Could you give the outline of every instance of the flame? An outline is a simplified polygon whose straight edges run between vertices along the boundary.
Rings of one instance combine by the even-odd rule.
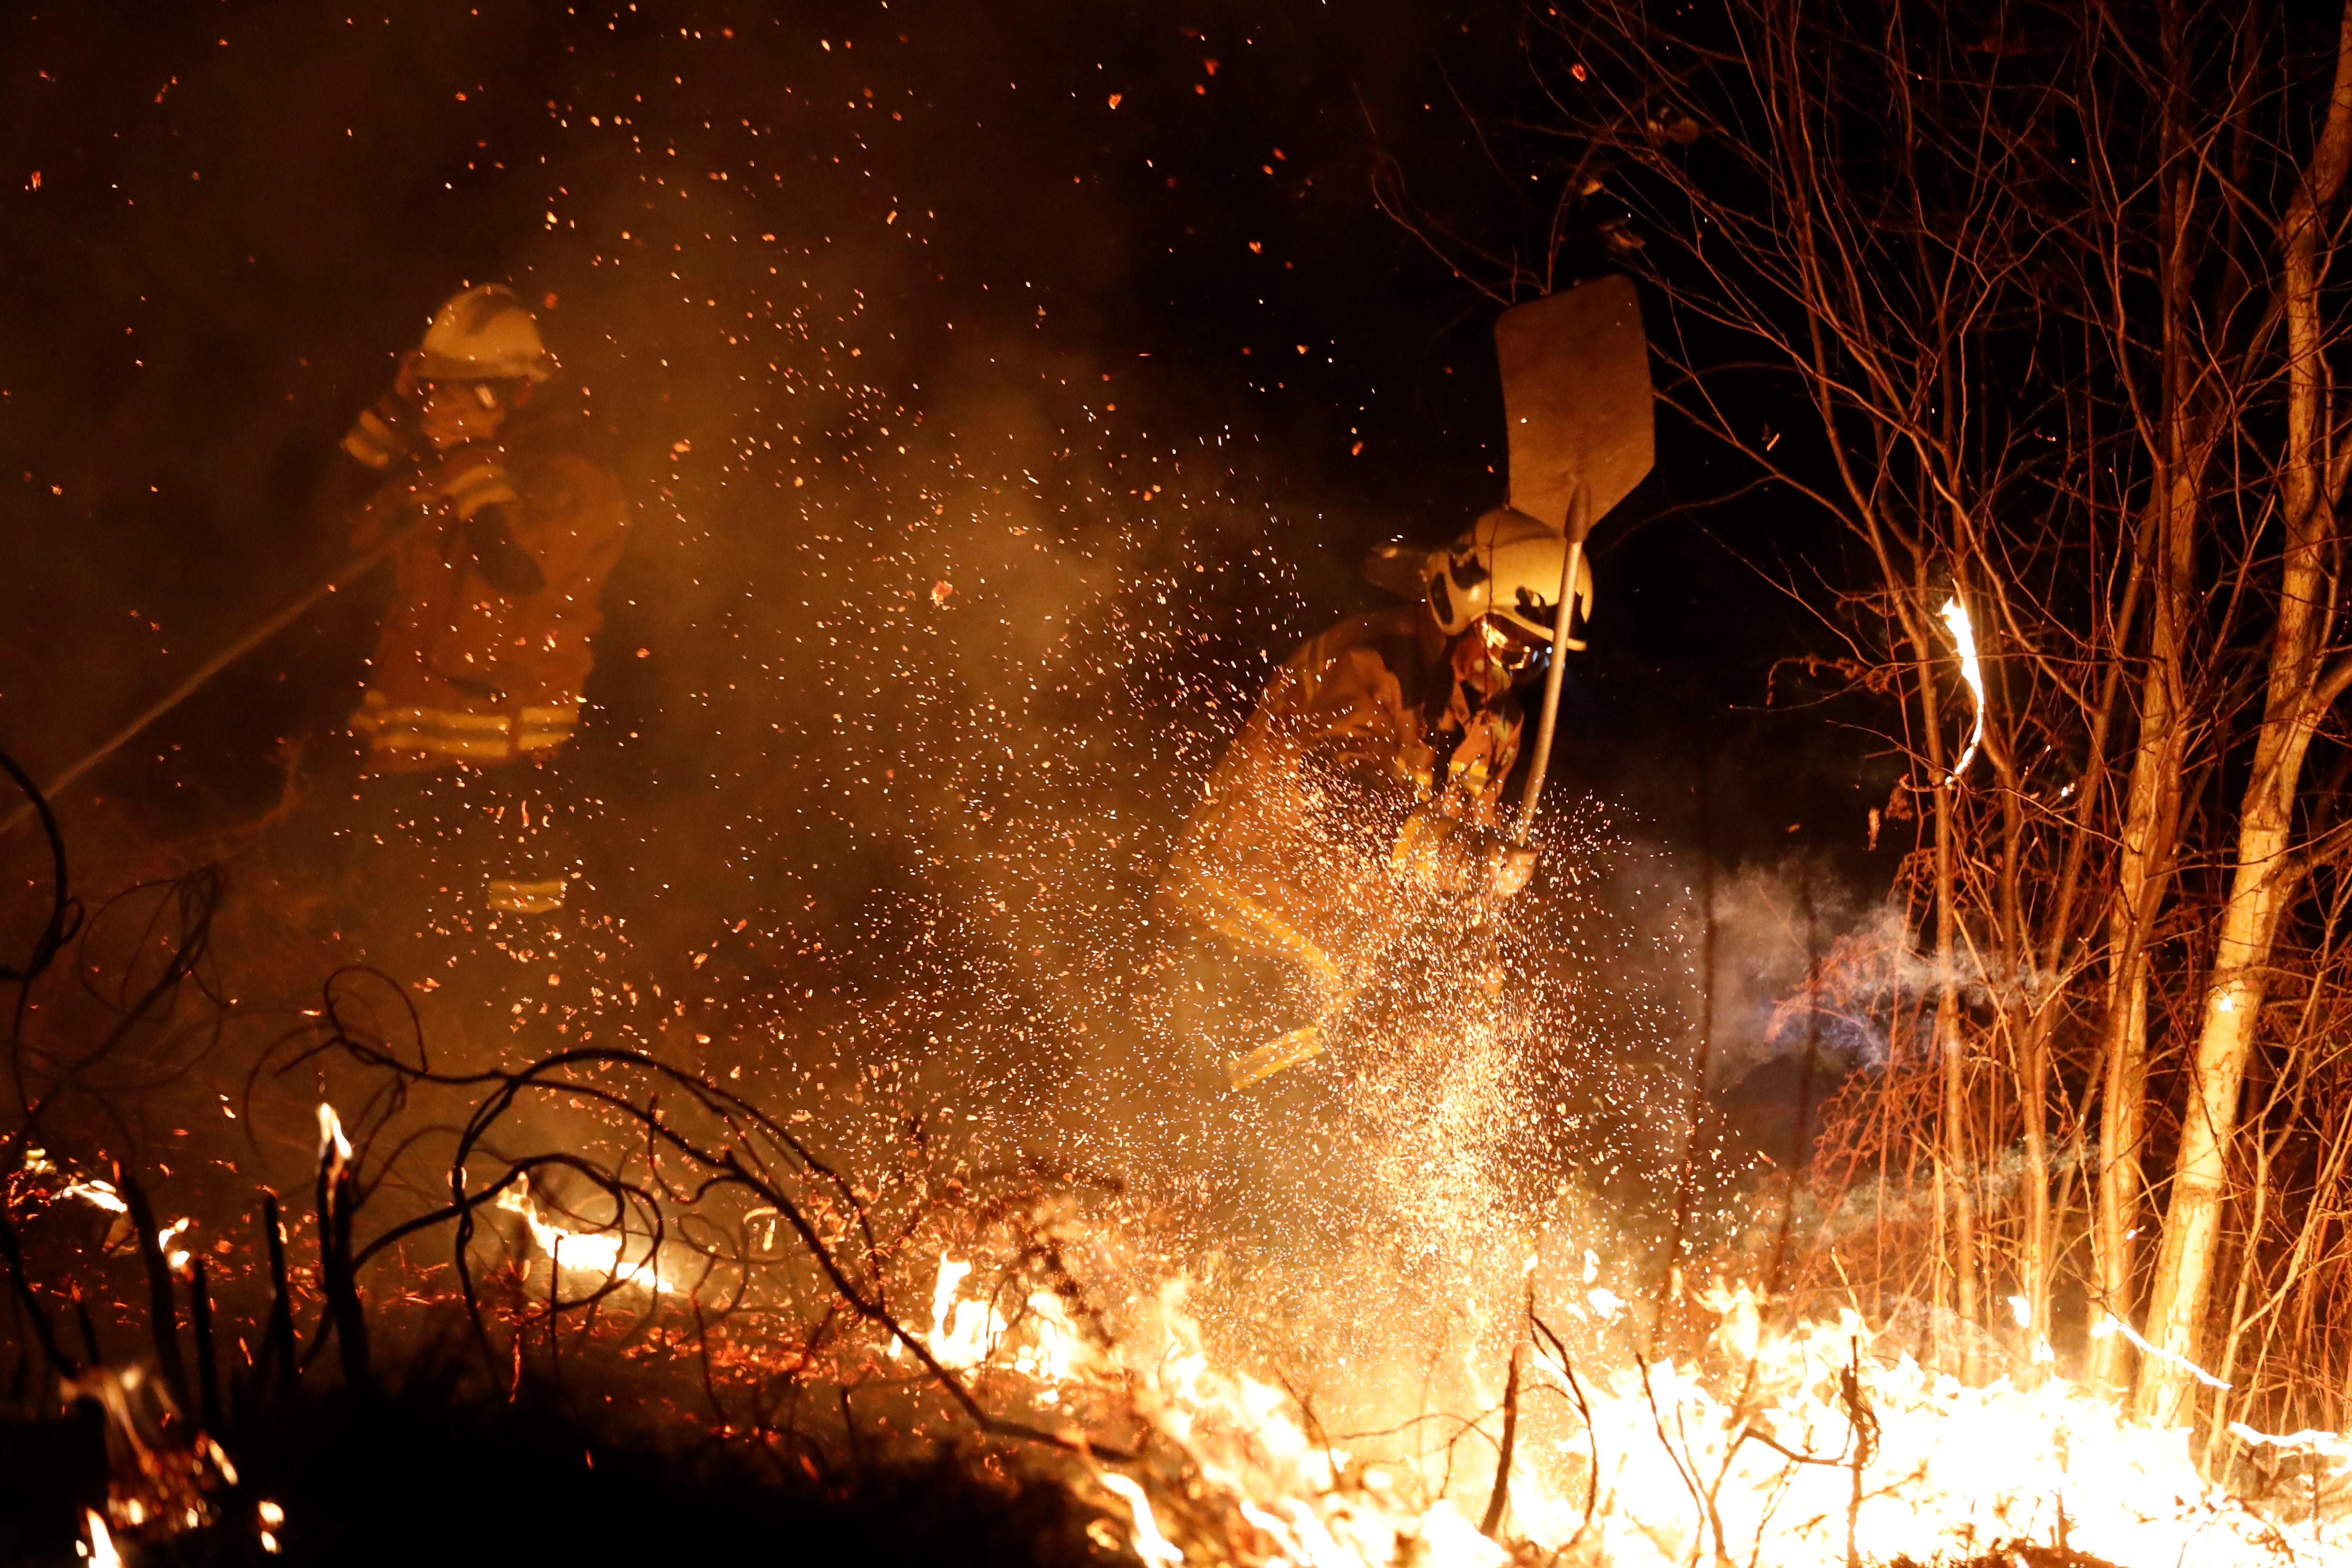
[[[1146,1493],[1139,1484],[1128,1477],[1113,1472],[1104,1472],[1098,1476],[1099,1482],[1128,1503],[1133,1521],[1133,1546],[1137,1556],[1147,1563],[1181,1563],[1185,1553],[1162,1535]]]
[[[119,1215],[127,1215],[129,1206],[110,1183],[99,1180],[75,1180],[68,1183],[58,1190],[59,1196],[75,1198],[105,1211]]]
[[[327,1168],[330,1182],[340,1179],[352,1154],[352,1148],[331,1105],[322,1102],[318,1107],[317,1115],[320,1131],[319,1159]]]
[[[677,1286],[661,1279],[651,1257],[630,1262],[623,1256],[627,1236],[616,1226],[607,1231],[578,1232],[544,1218],[527,1192],[513,1184],[499,1193],[494,1206],[520,1215],[558,1273],[572,1273],[599,1287],[608,1279],[664,1294],[677,1294]]]
[[[941,1364],[952,1371],[966,1370],[986,1360],[1005,1325],[994,1310],[969,1310],[957,1299],[958,1289],[973,1267],[969,1263],[943,1258],[935,1281],[931,1329],[926,1336],[926,1345]]]
[[[104,1519],[95,1510],[83,1509],[86,1542],[78,1543],[78,1555],[87,1558],[92,1568],[121,1568],[122,1562]]]
[[[925,1348],[950,1372],[964,1372],[1003,1356],[1003,1364],[1037,1385],[1038,1403],[1051,1406],[1060,1401],[1059,1388],[1096,1367],[1098,1353],[1057,1297],[1044,1289],[1028,1294],[1017,1329],[992,1301],[961,1300],[961,1289],[974,1270],[971,1263],[943,1256],[935,1279],[930,1329],[923,1335]],[[890,1350],[894,1359],[903,1359],[899,1346]]]
[[[1986,691],[1972,621],[1964,605],[1955,595],[1942,606],[1940,615],[1950,632],[1960,664],[1961,676],[1974,698],[1975,718],[1972,734],[1958,763],[1950,771],[1955,781],[1966,770],[1982,742],[1985,731]]]
[[[2285,1453],[2305,1452],[2341,1460],[2333,1473],[2337,1475],[2352,1474],[2352,1438],[2345,1435],[2308,1429],[2284,1435],[2263,1433],[2241,1422],[2232,1422],[2228,1430],[2249,1445],[2275,1447]]]
[[[108,1468],[104,1514],[98,1523],[153,1542],[209,1525],[217,1518],[214,1495],[237,1484],[237,1472],[215,1439],[185,1421],[163,1384],[145,1364],[137,1363],[119,1367],[97,1366],[60,1385],[66,1400],[89,1399],[102,1411]],[[92,1531],[82,1550],[97,1561],[119,1561],[111,1538]]]
[[[158,1230],[156,1239],[158,1249],[165,1258],[169,1268],[175,1272],[186,1271],[192,1256],[187,1250],[174,1245],[180,1237],[187,1231],[192,1222],[189,1217],[184,1216]]]
[[[2214,1375],[2189,1359],[2148,1342],[2126,1323],[2108,1312],[2089,1331],[2092,1338],[2102,1338],[2119,1333],[2146,1356],[2166,1362],[2180,1368],[2200,1383],[2218,1390],[2229,1390],[2232,1385]]]
[[[1680,1568],[1710,1553],[1768,1568],[1845,1560],[1849,1548],[1867,1562],[1977,1555],[2011,1542],[2057,1542],[2122,1568],[2252,1568],[2352,1549],[2352,1521],[2274,1522],[2200,1478],[2185,1431],[2142,1426],[2110,1400],[2037,1367],[2032,1387],[2005,1377],[1978,1388],[1880,1349],[1856,1312],[1774,1333],[1749,1289],[1716,1287],[1701,1303],[1717,1316],[1710,1367],[1630,1355],[1570,1370],[1547,1344],[1527,1356],[1505,1542],[1491,1542],[1469,1522],[1489,1496],[1494,1474],[1376,1434],[1357,1452],[1330,1443],[1288,1391],[1217,1365],[1175,1279],[1129,1318],[1142,1326],[1108,1347],[1091,1343],[1049,1294],[1034,1295],[1017,1324],[972,1291],[973,1263],[941,1259],[926,1345],[948,1366],[1025,1373],[1035,1403],[1079,1405],[1087,1394],[1121,1395],[1191,1462],[1181,1510],[1154,1512],[1151,1488],[1165,1477],[1094,1469],[1095,1480],[1127,1505],[1130,1551],[1150,1565],[1229,1554],[1209,1539],[1196,1552],[1170,1519],[1195,1520],[1202,1496],[1221,1499],[1249,1561],[1291,1568],[1377,1568],[1408,1560],[1440,1568],[1500,1568],[1515,1557],[1570,1552],[1618,1568]],[[1603,1287],[1585,1287],[1559,1309],[1583,1333],[1627,1342],[1641,1313]],[[2352,1464],[2352,1438],[2311,1431],[2275,1438],[2247,1430],[2243,1439]],[[1695,1505],[1693,1485],[1713,1489],[1708,1510]]]

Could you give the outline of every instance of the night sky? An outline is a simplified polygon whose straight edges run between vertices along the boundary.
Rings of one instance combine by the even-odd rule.
[[[314,496],[334,441],[440,300],[465,280],[512,282],[620,442],[635,521],[570,768],[614,824],[602,880],[682,934],[740,910],[805,931],[864,921],[926,877],[995,900],[986,874],[1000,812],[1157,823],[1104,836],[1103,874],[1147,884],[1168,828],[1274,661],[1339,616],[1381,602],[1355,564],[1377,540],[1442,541],[1502,498],[1491,299],[1376,205],[1375,158],[1486,248],[1507,251],[1558,196],[1522,158],[1544,104],[1512,5],[959,5],[342,6],[216,0],[171,10],[93,4],[13,15],[1,36],[9,332],[1,343],[0,743],[46,778],[341,557]],[[1820,636],[1755,568],[1840,571],[1818,521],[1664,424],[1657,473],[1600,532],[1594,649],[1573,667],[1552,799],[1696,862],[1696,772],[1713,769],[1712,850],[1724,863],[1771,865],[1800,849],[1864,874],[1864,819],[1893,778],[1832,708],[1763,713],[1770,663]],[[257,820],[288,786],[326,792],[383,601],[363,585],[257,652],[68,795],[68,832],[187,840]],[[1570,268],[1606,261],[1571,231]]]

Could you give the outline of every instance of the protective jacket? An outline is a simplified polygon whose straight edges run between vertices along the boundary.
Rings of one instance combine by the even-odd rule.
[[[604,584],[621,554],[626,525],[625,500],[617,478],[595,458],[583,420],[559,415],[512,418],[495,442],[474,441],[436,455],[404,432],[396,406],[381,405],[362,416],[343,445],[354,458],[388,475],[368,509],[380,530],[415,526],[395,552],[396,599],[384,623],[354,730],[367,737],[378,771],[499,763],[550,754],[569,738],[578,721],[581,689],[591,669]]]
[[[1504,784],[1517,758],[1522,718],[1515,694],[1475,705],[1426,607],[1415,605],[1351,618],[1306,644],[1280,667],[1249,721],[1220,761],[1186,828],[1160,890],[1160,909],[1194,931],[1211,932],[1255,958],[1278,960],[1328,1001],[1360,988],[1410,920],[1415,898],[1392,864],[1405,820],[1420,811],[1492,829]]]

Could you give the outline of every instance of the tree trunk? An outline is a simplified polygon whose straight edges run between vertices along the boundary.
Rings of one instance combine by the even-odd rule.
[[[2199,1356],[2215,1268],[2231,1151],[2237,1129],[2240,1093],[2267,987],[2273,940],[2301,878],[2290,846],[2302,766],[2321,706],[2319,663],[2332,617],[2334,595],[2327,573],[2336,528],[2328,483],[2328,406],[2320,294],[2326,269],[2323,227],[2352,160],[2352,4],[2342,16],[2329,110],[2305,174],[2283,218],[2283,301],[2287,336],[2287,425],[2283,478],[2285,548],[2262,726],[2239,819],[2237,858],[2204,1001],[2151,1302],[2147,1338],[2168,1356],[2193,1362]],[[2152,1357],[2142,1376],[2137,1407],[2145,1418],[2179,1426],[2193,1415],[2192,1383],[2178,1362]]]
[[[2216,959],[2206,997],[2152,1294],[2147,1337],[2164,1353],[2193,1363],[2200,1357],[2202,1332],[2220,1240],[2229,1153],[2236,1130],[2239,1095],[2266,990],[2268,958],[2277,922],[2298,879],[2289,873],[2286,839],[2292,796],[2282,802],[2274,787],[2249,804],[2240,827],[2241,859],[2223,913]],[[2190,1373],[2179,1363],[2156,1358],[2144,1369],[2137,1405],[2142,1416],[2167,1426],[2185,1424],[2192,1415]],[[2274,778],[2283,764],[2273,757],[2271,771]]]
[[[2128,952],[2119,959],[2120,970],[2111,979],[2102,1106],[2097,1194],[2097,1268],[2102,1310],[2126,1321],[2132,1317],[2135,1237],[2145,1184],[2138,1149],[2145,1128],[2144,1104],[2147,1058],[2147,960],[2137,939],[2127,939]],[[2089,1382],[2120,1395],[2130,1389],[2130,1346],[2118,1335],[2107,1334],[2090,1341]]]
[[[2200,433],[2162,465],[2146,537],[2158,555],[2148,652],[2109,925],[2109,975],[2104,1027],[2095,1254],[2101,1308],[2127,1322],[2133,1316],[2136,1244],[2145,1190],[2140,1148],[2145,1134],[2149,933],[2171,882],[2188,727],[2182,638],[2192,589],[2199,499],[2212,440]],[[2120,1394],[2130,1386],[2130,1345],[2120,1335],[2093,1339],[2089,1371],[2092,1383]]]
[[[2136,1317],[2137,1236],[2144,1213],[2150,947],[2155,922],[2170,889],[2180,814],[2189,718],[2184,653],[2193,606],[2199,510],[2213,420],[2191,418],[2189,289],[2192,273],[2193,159],[2184,155],[2184,56],[2179,0],[2163,0],[2158,16],[2163,81],[2159,110],[2164,174],[2158,208],[2157,271],[2161,281],[2157,363],[2160,395],[2150,495],[2139,547],[2156,577],[2137,734],[2110,911],[2107,1005],[2103,1029],[2103,1076],[2095,1259],[2098,1305],[2126,1323]],[[2091,1341],[2090,1381],[2119,1395],[2130,1389],[2133,1349],[2122,1335],[2103,1335]]]

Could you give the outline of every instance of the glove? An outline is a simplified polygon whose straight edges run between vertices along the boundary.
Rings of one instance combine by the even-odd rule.
[[[482,509],[464,528],[477,569],[491,586],[509,597],[520,597],[541,591],[547,585],[544,574],[533,557],[516,541],[508,523],[506,506],[495,503]]]
[[[1514,845],[1496,832],[1423,807],[1409,816],[1399,833],[1391,857],[1391,873],[1403,884],[1424,890],[1504,900],[1517,895],[1528,882],[1538,857],[1534,849]]]
[[[1504,841],[1499,847],[1492,865],[1489,891],[1498,899],[1513,898],[1523,890],[1530,879],[1538,858],[1538,852],[1531,847]]]

